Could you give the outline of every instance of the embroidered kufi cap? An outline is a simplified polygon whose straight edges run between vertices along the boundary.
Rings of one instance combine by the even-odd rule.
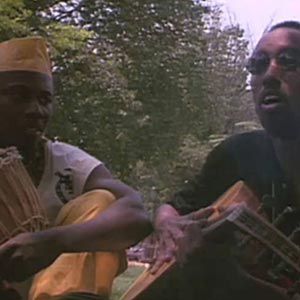
[[[51,64],[48,53],[46,44],[44,40],[40,37],[29,37],[25,38],[18,38],[5,41],[0,44],[0,72],[7,71],[33,71],[45,74],[51,77],[52,76],[51,69]]]

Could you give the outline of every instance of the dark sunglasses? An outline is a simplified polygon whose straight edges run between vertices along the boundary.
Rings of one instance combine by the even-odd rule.
[[[300,51],[287,50],[281,52],[277,55],[275,56],[276,64],[284,70],[287,71],[295,71],[299,66],[300,68]],[[270,56],[263,52],[261,53],[257,53],[252,56],[248,61],[246,67],[246,68],[250,74],[254,75],[259,75],[265,72],[268,68],[270,64],[271,60]]]

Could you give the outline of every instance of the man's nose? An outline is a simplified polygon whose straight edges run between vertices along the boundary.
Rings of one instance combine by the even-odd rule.
[[[275,59],[271,59],[268,67],[267,68],[263,78],[263,85],[268,88],[279,88],[281,84],[282,69],[281,68],[277,63]]]
[[[29,116],[39,116],[39,117],[43,115],[43,110],[42,106],[39,101],[39,99],[32,99],[32,100],[26,111],[26,115]]]

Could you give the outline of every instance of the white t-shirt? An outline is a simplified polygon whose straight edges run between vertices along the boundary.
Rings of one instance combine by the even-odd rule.
[[[47,141],[46,146],[45,164],[44,171],[38,189],[41,198],[42,204],[47,213],[50,222],[54,221],[59,211],[65,203],[81,195],[86,181],[91,172],[99,165],[103,163],[100,161],[77,147],[64,143],[56,141],[55,142]]]

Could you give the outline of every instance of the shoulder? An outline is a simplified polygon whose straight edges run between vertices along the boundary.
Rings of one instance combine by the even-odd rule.
[[[236,134],[228,138],[224,141],[224,145],[228,146],[235,145],[233,146],[240,145],[244,145],[249,143],[252,145],[261,145],[262,141],[264,145],[267,141],[267,143],[271,141],[270,138],[267,133],[263,130],[255,130],[257,131],[253,131],[237,134]]]
[[[233,135],[226,139],[213,149],[209,154],[204,164],[205,173],[206,171],[211,169],[215,170],[216,168],[229,171],[232,170],[236,170],[247,165],[247,167],[251,168],[255,165],[259,165],[262,161],[266,161],[266,157],[273,153],[273,146],[270,137],[262,130],[258,130],[256,131],[249,132]]]
[[[59,141],[48,141],[48,145],[51,149],[52,153],[58,156],[63,155],[74,152],[82,152],[87,153],[78,147],[70,144]]]
[[[48,149],[51,153],[52,156],[56,158],[60,158],[64,157],[67,161],[75,161],[79,162],[89,160],[98,161],[96,162],[102,163],[98,159],[94,157],[78,147],[70,144],[58,141],[50,141],[48,144]]]
[[[218,146],[215,148],[220,151],[222,150],[230,154],[242,153],[249,154],[253,153],[255,151],[261,152],[262,151],[269,150],[272,146],[271,139],[265,131],[261,130],[257,130],[255,131],[247,132],[239,134],[234,135],[228,138],[224,141]]]

